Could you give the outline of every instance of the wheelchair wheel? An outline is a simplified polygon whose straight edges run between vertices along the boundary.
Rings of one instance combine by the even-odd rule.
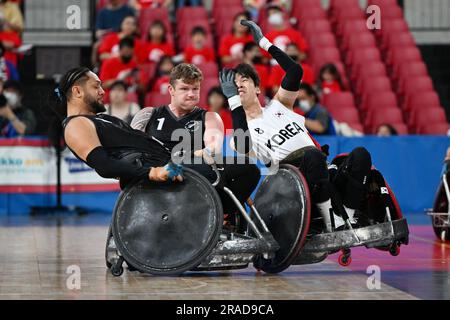
[[[433,230],[436,236],[439,240],[443,242],[450,241],[450,232],[449,227],[438,226],[442,224],[441,219],[447,219],[447,217],[436,217],[432,216],[431,219]],[[433,212],[448,212],[449,205],[447,197],[445,193],[445,189],[443,183],[441,182],[438,189],[434,203],[433,208]],[[447,175],[447,181],[449,180]]]
[[[265,259],[259,255],[254,261],[254,265],[256,269],[262,270],[268,273],[278,273],[289,267],[296,259],[304,245],[309,228],[310,218],[311,212],[309,190],[306,181],[300,171],[295,167],[291,165],[281,165],[277,173],[266,177],[257,191],[254,202],[259,213],[273,236],[280,246],[280,248],[272,259]]]
[[[186,168],[184,174],[184,181],[180,183],[154,183],[145,179],[127,187],[119,197],[114,210],[112,229],[117,248],[126,261],[140,271],[158,275],[178,275],[186,271],[194,269],[208,256],[217,244],[223,223],[223,212],[220,198],[210,183],[202,176],[192,170]]]

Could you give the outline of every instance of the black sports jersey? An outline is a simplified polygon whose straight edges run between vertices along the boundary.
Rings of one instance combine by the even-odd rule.
[[[94,124],[102,147],[107,151],[109,155],[118,158],[122,158],[127,155],[136,153],[145,154],[145,164],[148,166],[161,166],[167,163],[170,159],[170,153],[168,149],[164,147],[162,143],[140,131],[134,129],[121,119],[105,114],[88,116],[86,115],[80,115],[91,120]],[[64,129],[69,121],[77,116],[71,116],[64,119],[62,124]],[[71,150],[73,154],[79,158],[73,150]]]
[[[163,143],[170,151],[181,142],[183,146],[182,149],[186,151],[194,151],[203,149],[204,147],[203,137],[205,129],[205,116],[207,111],[198,107],[194,109],[188,114],[182,117],[178,118],[171,111],[168,106],[155,107],[146,127],[145,132],[150,136],[154,137]],[[183,139],[190,139],[190,141],[186,141]]]

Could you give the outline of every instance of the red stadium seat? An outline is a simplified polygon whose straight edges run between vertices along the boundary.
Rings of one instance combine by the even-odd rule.
[[[422,76],[420,77],[410,78],[404,83],[403,90],[398,94],[402,99],[401,103],[404,109],[405,106],[409,104],[409,100],[410,100],[412,96],[418,92],[427,92],[434,91],[433,83],[432,79],[428,76]]]
[[[318,72],[322,66],[328,63],[333,63],[340,62],[340,54],[338,49],[334,47],[324,47],[326,48],[322,48],[313,54],[311,58],[312,59],[315,71]]]
[[[414,94],[411,94],[408,99],[408,104],[404,104],[404,111],[406,112],[417,108],[419,109],[426,110],[426,109],[431,107],[440,106],[440,100],[438,94],[434,91],[430,91],[426,92],[418,92]]]
[[[394,6],[398,6],[398,0],[368,0],[367,4],[368,6],[372,5],[376,5],[380,7],[381,8],[388,8]]]
[[[154,107],[159,106],[166,105],[170,103],[170,95],[168,94],[164,94],[158,93],[150,92],[146,94],[145,99],[145,107]]]
[[[398,6],[393,6],[386,8],[382,8],[382,19],[387,20],[400,19],[404,18],[403,14],[403,10]]]
[[[313,37],[307,40],[311,48],[330,47],[337,47],[337,44],[336,39],[333,33],[329,32],[330,33],[320,33]]]
[[[338,31],[338,33],[341,33],[341,29],[344,22],[355,20],[360,20],[365,19],[365,15],[361,8],[359,7],[353,7],[345,10],[341,10],[336,12],[336,16],[335,14],[331,19],[332,24],[337,27]]]
[[[341,108],[343,109],[335,110],[329,110],[332,116],[336,121],[341,122],[348,123],[346,124],[360,123],[360,120],[358,110],[355,108]]]
[[[378,49],[379,48],[362,48],[360,49],[356,49],[352,51],[352,57],[349,62],[348,60],[350,66],[352,67],[352,71],[357,72],[359,72],[358,67],[362,66],[363,67],[367,64],[373,62],[377,62],[377,61],[381,62],[381,55]],[[356,67],[356,69],[353,68]]]
[[[418,128],[417,132],[418,134],[435,135],[447,135],[449,134],[450,126],[448,123],[436,123],[434,124],[430,124],[424,125]]]
[[[390,59],[387,60],[387,64],[392,67],[393,67],[394,71],[401,63],[403,63],[407,61],[411,63],[412,62],[422,61],[422,57],[420,52],[418,48],[416,47],[410,47],[404,48],[394,47],[391,51]]]
[[[335,92],[337,93],[332,93],[324,95],[322,101],[322,103],[327,109],[332,110],[339,110],[349,108],[355,109],[356,107],[353,95],[351,92]]]
[[[149,27],[154,21],[158,20],[162,21],[168,31],[168,32],[172,32],[171,24],[170,22],[168,10],[165,8],[147,8],[141,10],[138,21],[139,24],[139,28],[141,32],[142,38],[145,38]]]
[[[202,6],[186,7],[187,6],[179,8],[176,11],[176,18],[177,22],[184,21],[182,20],[189,19],[193,19],[193,18],[201,20],[207,20],[209,19],[207,10]]]
[[[391,91],[386,91],[384,92],[374,92],[368,95],[366,101],[364,105],[361,105],[362,110],[365,111],[372,110],[376,110],[386,106],[391,107],[398,107],[396,95]]]
[[[299,8],[299,11],[295,12],[294,12],[290,15],[298,19],[300,24],[304,23],[303,22],[303,21],[312,20],[327,19],[327,15],[325,10],[320,6],[316,7],[308,7],[310,8],[305,7]]]
[[[416,117],[416,121],[415,122],[416,128],[421,128],[419,127],[432,124],[443,123],[447,123],[445,112],[443,108],[439,108],[435,107],[433,108],[422,110],[422,111],[418,117]]]
[[[234,19],[236,15],[245,11],[243,7],[242,8],[242,3],[241,5],[235,6],[236,5],[231,6],[227,6],[221,7],[216,11],[212,13],[213,20],[216,25],[222,22],[223,21],[233,22]],[[232,29],[228,30],[227,29],[227,33],[232,31],[230,30]]]
[[[358,0],[331,0],[330,3],[330,14],[334,15],[337,12],[341,10],[345,10],[351,8],[360,8],[360,5]]]
[[[328,33],[332,32],[332,29],[329,21],[327,20],[321,19],[319,20],[313,20],[305,21],[301,30],[302,34],[304,34],[306,38],[311,38],[316,35],[320,33]]]
[[[406,32],[401,32],[389,34],[381,44],[381,49],[384,50],[391,50],[391,48],[396,47],[403,47],[416,46],[416,44],[415,40],[413,36],[409,31],[404,31]]]
[[[208,62],[198,65],[198,68],[202,71],[203,77],[204,78],[217,78],[219,73],[217,64],[214,62]]]
[[[367,128],[376,128],[382,124],[389,123],[403,123],[403,117],[401,111],[397,108],[385,108],[387,109],[383,109],[377,110],[380,112],[374,112],[371,117],[370,121],[365,122]],[[367,130],[370,132],[373,130]]]
[[[362,19],[360,20],[352,20],[343,22],[342,26],[337,32],[337,36],[344,39],[341,40],[345,41],[347,37],[353,34],[360,33],[367,33],[371,32],[367,29],[366,19]]]
[[[349,38],[347,42],[346,41],[347,47],[342,48],[345,50],[349,49],[350,50],[360,48],[367,48],[367,47],[371,48],[376,47],[376,41],[374,36],[370,33],[356,33],[354,34],[349,36]]]
[[[140,71],[141,79],[141,81],[145,87],[147,86],[150,81],[153,77],[155,73],[156,68],[156,64],[154,63],[143,63],[138,66],[138,67]]]
[[[365,78],[361,85],[360,93],[361,101],[361,105],[366,105],[368,97],[372,94],[374,93],[381,92],[391,92],[392,90],[390,79],[385,76],[379,76],[377,77],[369,78]]]
[[[200,89],[200,101],[199,106],[204,108],[207,104],[207,95],[210,89],[217,86],[220,86],[220,84],[217,76],[213,78],[206,78],[202,81]]]
[[[295,0],[297,1],[292,1],[291,13],[291,17],[292,16],[298,17],[299,13],[301,16],[303,12],[308,12],[317,8],[321,8],[323,10],[321,2],[321,0]]]
[[[413,77],[428,76],[428,71],[426,66],[423,61],[404,61],[396,66],[395,71],[392,75],[393,80],[398,82],[399,90],[404,85],[402,84],[403,80],[407,80]]]
[[[355,73],[357,72],[351,74],[351,79],[354,84],[356,84],[356,93],[360,94],[361,93],[363,81],[367,79],[375,78],[380,77],[387,77],[387,74],[386,69],[383,63],[381,62],[374,62],[369,64],[368,64],[361,68],[360,68],[358,73]]]

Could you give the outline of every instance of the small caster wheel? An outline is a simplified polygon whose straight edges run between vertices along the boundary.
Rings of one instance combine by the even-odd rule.
[[[390,247],[389,252],[392,256],[398,256],[400,253],[400,248],[399,246],[395,244]]]
[[[118,277],[122,275],[124,270],[122,266],[115,265],[111,267],[111,274],[116,277]]]
[[[344,267],[346,267],[350,265],[352,261],[352,259],[350,255],[341,254],[338,259],[339,264]]]

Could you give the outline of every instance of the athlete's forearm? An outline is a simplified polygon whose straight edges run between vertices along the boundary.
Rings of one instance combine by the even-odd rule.
[[[86,163],[98,173],[101,177],[106,178],[110,178],[133,179],[145,176],[149,174],[149,170],[132,164],[124,160],[120,160],[110,157],[106,151],[102,146],[100,146],[95,148],[87,155],[86,159]]]
[[[233,127],[234,131],[233,135],[233,139],[235,148],[238,153],[245,154],[249,153],[252,149],[252,143],[245,112],[242,106],[234,108],[231,112]]]

